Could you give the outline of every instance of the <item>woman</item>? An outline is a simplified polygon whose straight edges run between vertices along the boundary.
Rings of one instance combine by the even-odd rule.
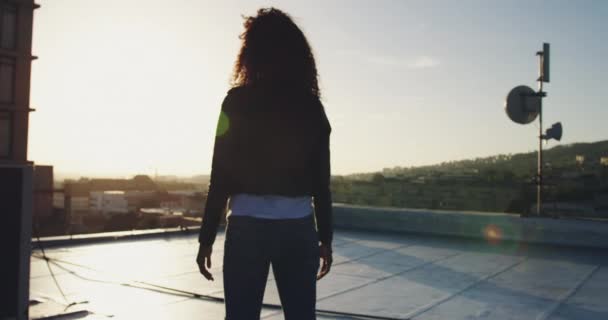
[[[197,261],[200,271],[207,280],[214,280],[210,272],[212,247],[222,213],[229,198],[223,268],[226,320],[259,319],[264,291],[271,264],[286,319],[315,320],[316,282],[329,272],[332,262],[332,221],[330,183],[330,161],[329,140],[331,128],[320,100],[315,61],[305,36],[288,15],[277,9],[259,9],[257,16],[245,18],[241,49],[234,68],[233,86],[223,101],[215,139],[210,186],[199,239],[200,246]],[[319,272],[321,258],[324,262]]]

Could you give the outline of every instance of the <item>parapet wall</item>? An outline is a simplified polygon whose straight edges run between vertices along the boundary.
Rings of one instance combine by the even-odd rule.
[[[511,241],[541,244],[608,248],[608,222],[584,220],[543,218],[532,217],[522,218],[518,215],[499,213],[467,212],[435,210],[374,207],[357,206],[340,204],[333,204],[334,228],[366,230],[379,232],[385,231],[461,237],[477,239],[485,239],[489,241]]]
[[[522,218],[518,215],[499,213],[472,212],[374,207],[348,205],[333,203],[334,227],[338,229],[349,229],[381,232],[410,233],[460,237],[493,241],[510,241],[541,244],[604,248],[608,248],[608,222],[570,219],[537,218],[533,217]],[[67,236],[49,237],[41,239],[43,246],[62,246],[121,240],[131,240],[169,236],[185,236],[199,233],[199,227],[182,230],[178,228],[128,231]]]

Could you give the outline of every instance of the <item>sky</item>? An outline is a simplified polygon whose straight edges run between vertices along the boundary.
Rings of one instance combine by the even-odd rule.
[[[221,103],[230,85],[229,80],[240,43],[243,15],[253,15],[259,7],[273,6],[289,13],[306,34],[317,60],[323,103],[333,129],[331,139],[332,175],[368,172],[396,166],[416,166],[498,154],[534,151],[537,147],[538,124],[521,125],[511,122],[504,113],[504,99],[511,88],[522,84],[537,89],[538,59],[535,55],[545,41],[551,43],[551,82],[545,85],[544,118],[545,128],[560,120],[564,125],[562,144],[608,140],[607,76],[608,38],[608,1],[405,1],[322,1],[103,0],[38,0],[42,7],[35,11],[33,53],[40,58],[32,63],[31,104],[36,110],[30,117],[29,158],[37,163],[54,165],[56,175],[79,176],[181,175],[208,174],[210,170],[214,135]],[[558,145],[552,140],[546,147]]]

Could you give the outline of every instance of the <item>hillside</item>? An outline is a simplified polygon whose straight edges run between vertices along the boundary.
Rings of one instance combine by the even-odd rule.
[[[415,167],[401,167],[387,168],[383,169],[381,173],[386,177],[403,177],[422,176],[432,174],[449,174],[453,175],[479,173],[490,170],[499,172],[508,171],[512,172],[516,177],[524,177],[532,175],[537,171],[537,152],[527,152],[529,153],[503,154],[488,157],[446,162],[434,165]],[[558,145],[543,151],[545,165],[555,168],[572,168],[576,166],[576,156],[580,155],[585,156],[585,165],[598,165],[601,157],[608,157],[608,140],[589,143],[576,143],[564,145]],[[368,173],[352,174],[344,177],[349,178],[367,180],[371,179],[376,172]]]
[[[537,152],[515,154],[505,154],[489,157],[447,162],[435,165],[407,168],[400,167],[386,168],[379,172],[356,174],[345,176],[336,176],[332,178],[332,189],[335,202],[365,205],[439,209],[523,213],[527,213],[536,201],[536,188],[534,180],[537,168]],[[601,159],[608,156],[608,140],[591,143],[578,143],[556,146],[544,151],[545,174],[543,198],[556,214],[595,217],[608,217],[608,165],[601,165]],[[584,161],[577,163],[577,156],[584,156]]]

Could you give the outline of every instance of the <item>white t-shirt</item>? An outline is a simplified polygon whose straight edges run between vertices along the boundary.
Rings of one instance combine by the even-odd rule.
[[[267,219],[287,219],[302,218],[313,213],[313,206],[312,197],[308,196],[291,197],[275,195],[258,195],[241,193],[230,197],[228,216],[248,216]]]

